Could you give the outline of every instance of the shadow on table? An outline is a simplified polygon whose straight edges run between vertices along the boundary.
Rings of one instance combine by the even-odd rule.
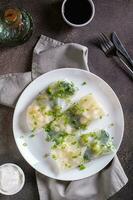
[[[65,23],[62,17],[61,12],[62,1],[54,1],[56,2],[49,3],[46,5],[45,3],[44,9],[45,7],[43,14],[45,21],[46,24],[45,24],[49,30],[50,31],[52,31],[56,33],[64,32],[69,31],[73,28],[71,27]]]

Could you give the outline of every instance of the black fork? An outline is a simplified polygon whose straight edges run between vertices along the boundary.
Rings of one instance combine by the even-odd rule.
[[[100,46],[103,51],[106,55],[107,56],[109,56],[115,54],[115,47],[111,40],[104,34],[102,33],[100,33],[98,39]]]

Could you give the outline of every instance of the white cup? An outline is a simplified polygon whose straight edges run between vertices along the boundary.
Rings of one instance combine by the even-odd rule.
[[[92,8],[92,13],[90,18],[84,23],[80,24],[76,24],[72,23],[66,18],[65,13],[65,5],[68,0],[64,0],[62,6],[61,10],[62,16],[65,22],[69,25],[75,27],[82,27],[90,23],[94,17],[95,13],[95,8],[94,4],[92,0],[88,0],[88,1],[90,4]],[[76,5],[75,6],[76,8]]]

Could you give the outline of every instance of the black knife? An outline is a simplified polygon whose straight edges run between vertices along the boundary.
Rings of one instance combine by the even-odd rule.
[[[130,65],[131,69],[133,69],[133,61],[129,54],[128,53],[126,49],[120,40],[115,32],[112,33],[112,38],[113,44],[114,44],[116,49],[127,61]]]

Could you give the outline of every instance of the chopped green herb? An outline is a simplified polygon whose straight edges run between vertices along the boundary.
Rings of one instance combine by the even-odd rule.
[[[114,126],[114,123],[111,123],[110,126]]]
[[[83,129],[87,127],[83,125],[83,128],[82,125],[80,122],[80,117],[84,111],[84,110],[78,103],[74,103],[66,112],[67,117],[68,119],[68,123],[70,123],[74,128],[79,129]]]
[[[46,140],[47,142],[51,141],[51,138],[48,134]]]
[[[80,124],[79,128],[85,130],[87,128],[87,124]]]
[[[35,132],[36,128],[34,128],[30,131],[32,132]]]
[[[23,143],[23,146],[28,146],[27,143]]]
[[[81,135],[80,138],[80,142],[82,145],[86,145],[88,142],[88,134],[83,134],[85,135]]]
[[[34,121],[34,125],[37,125],[37,123],[38,122]]]
[[[84,170],[86,168],[82,163],[79,167],[80,170]]]
[[[46,91],[49,96],[53,99],[60,98],[64,99],[69,97],[73,95],[74,95],[76,89],[75,88],[74,84],[72,82],[62,81],[58,81],[55,83],[50,85],[47,89],[47,91]]]
[[[46,158],[50,155],[46,153],[44,156]]]
[[[55,161],[57,159],[55,155],[53,153],[52,157]]]
[[[85,103],[87,100],[88,99],[84,99]]]
[[[79,156],[72,156],[72,158],[77,158]]]
[[[44,105],[40,105],[40,110],[43,114],[45,111],[46,107]]]
[[[57,105],[55,106],[54,107],[52,112],[51,110],[51,115],[56,118],[57,117],[61,116],[62,112],[61,114],[62,108],[62,107]]]
[[[84,81],[82,84],[82,86],[88,84]]]
[[[49,124],[47,124],[44,128],[45,131],[47,132],[51,132],[52,131],[51,124],[50,122]]]
[[[66,146],[64,145],[62,146],[61,147],[62,150],[65,149]]]
[[[93,154],[90,148],[87,147],[86,151],[84,153],[84,157],[85,161],[90,161],[91,157],[92,159]]]
[[[71,168],[71,165],[67,163],[65,163],[65,167],[70,168]]]
[[[102,119],[102,116],[100,116],[100,119]]]
[[[36,135],[32,134],[28,137],[32,138]]]
[[[55,144],[50,148],[52,149],[56,149],[57,147],[57,145]]]
[[[70,144],[74,145],[78,142],[75,141]]]
[[[110,127],[114,126],[114,123],[110,123],[109,125]]]

